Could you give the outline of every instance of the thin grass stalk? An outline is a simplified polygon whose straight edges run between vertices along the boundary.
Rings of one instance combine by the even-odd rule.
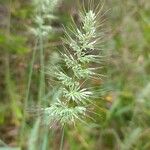
[[[45,132],[44,137],[42,144],[42,146],[41,150],[47,150],[48,143],[48,130],[46,130],[47,132]]]
[[[40,125],[40,119],[38,118],[35,122],[32,130],[30,136],[29,141],[28,150],[37,150],[37,145],[38,147],[37,143],[39,135],[38,137],[38,135],[39,131],[38,133]]]
[[[40,76],[39,89],[38,94],[39,92],[38,99],[39,104],[40,104],[45,92],[45,80],[44,65],[44,52],[43,41],[43,37],[41,33],[39,39],[40,54],[40,65],[41,67],[40,72]]]
[[[38,41],[36,38],[35,46],[33,50],[31,62],[29,69],[29,74],[27,88],[25,99],[24,104],[23,115],[21,129],[21,138],[20,136],[21,142],[21,146],[23,144],[24,140],[23,141],[24,137],[23,139],[24,133],[24,131],[26,123],[25,124],[26,116],[26,110],[28,106],[28,102],[30,91],[31,84],[33,72],[33,67],[35,60],[36,53]]]
[[[59,150],[63,150],[64,142],[64,138],[65,126],[63,126],[62,129],[61,141]]]

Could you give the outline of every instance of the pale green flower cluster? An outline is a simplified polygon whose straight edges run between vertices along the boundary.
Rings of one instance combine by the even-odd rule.
[[[49,33],[53,31],[52,27],[50,25],[51,20],[55,19],[56,18],[53,14],[53,12],[58,5],[58,2],[59,4],[60,0],[33,0],[33,5],[34,5],[36,9],[35,10],[34,22],[36,25],[36,27],[35,28],[31,28],[30,30],[35,36],[39,36],[46,37],[50,34]]]
[[[90,67],[89,68],[90,64],[98,62],[99,57],[98,55],[94,53],[98,43],[99,35],[97,31],[97,18],[96,13],[93,12],[95,11],[89,10],[90,11],[86,12],[80,16],[82,21],[81,27],[77,28],[77,25],[73,30],[69,29],[73,32],[66,31],[66,37],[64,40],[67,46],[65,48],[66,53],[62,55],[62,59],[64,62],[66,69],[65,68],[65,70],[59,68],[55,69],[53,77],[55,77],[60,83],[62,88],[62,92],[60,97],[59,95],[57,102],[53,104],[49,107],[45,109],[45,115],[47,116],[46,119],[53,122],[55,121],[61,123],[62,125],[69,124],[74,124],[78,120],[82,121],[83,117],[86,117],[87,105],[92,102],[91,101],[93,96],[93,92],[91,91],[91,87],[87,87],[84,84],[85,81],[95,77],[97,77],[96,68],[94,67]],[[70,71],[64,71],[67,69]]]
[[[45,109],[45,113],[46,119],[44,120],[49,121],[46,123],[50,124],[48,123],[54,123],[58,121],[59,122],[63,125],[66,123],[73,122],[71,123],[75,123],[75,120],[78,119],[80,120],[80,115],[81,115],[85,114],[86,108],[78,106],[72,107],[69,108],[66,104],[67,103],[64,103],[58,100],[58,102],[57,102],[50,107],[49,107]]]

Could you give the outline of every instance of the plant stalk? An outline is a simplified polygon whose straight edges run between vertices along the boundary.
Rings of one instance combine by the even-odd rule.
[[[28,101],[29,97],[31,84],[33,72],[33,67],[35,60],[36,52],[37,48],[38,40],[36,40],[34,49],[33,50],[31,62],[29,69],[29,74],[27,88],[25,99],[24,104],[23,114],[23,118],[21,128],[21,139],[20,137],[21,141],[21,146],[23,142],[24,140],[23,141],[24,131],[25,126],[26,114],[26,110],[28,105]]]
[[[64,140],[64,136],[65,126],[63,126],[62,129],[62,134],[61,138],[60,149],[58,150],[63,150]]]

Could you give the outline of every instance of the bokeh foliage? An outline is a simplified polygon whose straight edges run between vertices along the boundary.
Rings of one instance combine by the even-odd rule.
[[[102,62],[103,68],[100,73],[106,75],[101,83],[92,79],[91,83],[99,86],[95,89],[101,95],[97,100],[97,106],[94,117],[95,121],[87,120],[88,125],[80,123],[75,127],[69,127],[65,128],[65,132],[64,149],[79,150],[97,150],[101,149],[108,150],[150,150],[150,131],[149,127],[150,123],[150,53],[149,45],[150,41],[150,4],[148,0],[105,0],[104,11],[109,10],[105,16],[104,30],[106,31],[104,49],[103,53],[104,57],[104,63]],[[29,0],[0,0],[0,87],[0,146],[20,147],[20,130],[23,118],[24,101],[29,71],[29,64],[35,40],[29,31],[29,27],[33,26],[34,7]],[[37,87],[39,80],[39,75],[40,69],[38,51],[34,65],[32,83],[30,91],[30,96],[28,101],[29,111],[33,113],[33,117],[27,116],[26,125],[26,131],[24,137],[25,140],[23,145],[32,150],[41,149],[45,150],[50,149],[58,150],[59,146],[61,134],[61,129],[57,126],[53,129],[41,128],[38,118],[34,113],[38,111],[37,104]],[[61,51],[61,37],[63,34],[62,24],[67,27],[70,23],[70,13],[78,23],[79,22],[78,13],[78,7],[73,0],[64,0],[60,5],[54,14],[56,17],[51,23],[53,30],[44,46],[45,50],[45,63],[49,62],[49,57],[54,64],[60,61],[59,51]],[[48,105],[55,100],[56,95],[61,91],[50,91],[51,80],[46,77],[46,93],[48,93],[43,99],[43,104]],[[96,4],[100,0],[95,0]],[[100,113],[101,117],[96,115]],[[39,144],[37,149],[36,144]]]

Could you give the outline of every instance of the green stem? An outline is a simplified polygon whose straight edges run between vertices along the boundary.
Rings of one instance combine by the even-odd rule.
[[[64,140],[64,136],[65,126],[63,126],[62,129],[62,133],[60,146],[60,150],[63,150]]]
[[[45,81],[44,66],[44,54],[43,41],[43,37],[41,34],[39,38],[40,42],[39,40],[40,54],[40,64],[41,68],[40,73],[40,79],[38,96],[38,100],[39,104],[41,103],[41,99],[42,99],[45,93]]]
[[[29,74],[27,88],[25,99],[24,104],[23,117],[21,131],[21,145],[23,142],[24,130],[25,126],[26,112],[26,111],[28,104],[29,95],[30,91],[31,83],[33,72],[33,67],[35,60],[36,51],[38,42],[38,40],[36,40],[34,50],[33,48],[33,52],[30,66],[29,70]]]

